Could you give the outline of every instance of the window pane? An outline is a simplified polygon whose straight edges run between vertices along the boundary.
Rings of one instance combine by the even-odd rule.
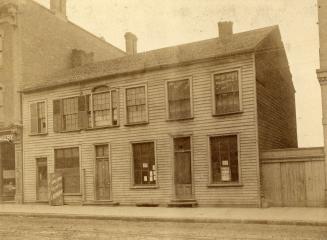
[[[45,106],[45,102],[41,102],[37,103],[37,115],[38,129],[38,133],[45,133],[46,131],[46,121]]]
[[[155,164],[154,143],[152,142],[148,143],[141,143],[133,144],[132,146],[133,150],[134,170],[134,184],[138,185],[147,184],[155,184],[156,182],[156,169]]]
[[[219,114],[231,112],[235,112],[240,110],[239,97],[239,88],[238,71],[232,71],[232,72],[216,74],[214,75],[215,99],[216,113]]]
[[[172,119],[179,119],[191,117],[191,110],[190,93],[190,89],[189,80],[180,80],[182,81],[168,82],[168,104],[169,118]]]
[[[212,183],[227,182],[231,181],[236,182],[239,180],[238,157],[237,136],[225,136],[221,137],[211,137],[210,140],[211,162],[211,174],[212,180],[211,178]]]
[[[78,98],[76,97],[73,98],[63,99],[63,124],[64,130],[70,131],[68,130],[74,130],[78,129]]]
[[[63,176],[63,185],[64,193],[79,193],[80,191],[80,180],[79,157],[79,148],[68,148],[64,149],[56,149],[55,152],[55,170],[56,172],[60,172]]]
[[[141,87],[126,89],[126,91],[127,119],[128,123],[141,122],[142,122],[146,121],[147,117],[146,116],[146,104],[145,87],[143,86]]]

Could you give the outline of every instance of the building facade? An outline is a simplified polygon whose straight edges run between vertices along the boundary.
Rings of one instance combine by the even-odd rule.
[[[0,7],[0,201],[13,201],[22,202],[22,134],[21,86],[31,81],[35,82],[46,77],[74,66],[94,60],[99,61],[124,56],[125,53],[68,21],[66,14],[66,0],[51,0],[51,9],[45,8],[33,1],[15,0],[0,0]],[[39,128],[45,128],[47,123],[41,122]]]
[[[260,175],[259,152],[264,149],[297,147],[294,89],[281,37],[277,26],[233,34],[231,22],[219,23],[219,37],[198,42],[141,53],[136,52],[136,37],[131,32],[125,35],[128,56],[102,62],[89,64],[62,72],[53,78],[46,78],[41,82],[31,82],[24,85],[23,94],[23,110],[24,172],[23,177],[24,199],[25,203],[48,201],[49,190],[44,179],[55,173],[63,176],[64,202],[88,204],[99,203],[118,203],[124,205],[162,205],[195,204],[211,206],[260,206]],[[45,128],[39,127],[42,122],[47,123]]]
[[[319,54],[320,52],[320,69],[317,70],[317,74],[319,82],[321,87],[322,105],[322,119],[324,135],[325,157],[326,157],[325,164],[325,173],[327,173],[327,157],[326,152],[327,154],[327,2],[324,0],[318,0],[318,9],[319,27],[319,31],[320,49]],[[325,189],[325,197],[327,200],[327,189]],[[325,186],[327,186],[327,174],[326,175],[326,182]],[[326,205],[327,207],[327,202]]]

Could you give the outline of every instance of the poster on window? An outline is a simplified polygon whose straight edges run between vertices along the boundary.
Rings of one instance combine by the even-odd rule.
[[[230,167],[226,166],[222,166],[221,169],[221,180],[224,181],[231,181],[231,176]]]

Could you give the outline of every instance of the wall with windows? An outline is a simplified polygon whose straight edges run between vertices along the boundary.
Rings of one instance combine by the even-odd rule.
[[[66,194],[65,202],[93,201],[99,194],[95,189],[97,182],[95,159],[99,157],[95,146],[104,144],[109,146],[108,150],[110,170],[111,200],[124,204],[147,203],[166,204],[175,198],[175,182],[188,185],[191,181],[190,189],[186,187],[182,190],[186,195],[189,190],[200,205],[237,205],[258,206],[260,201],[259,196],[258,147],[257,142],[254,59],[252,54],[201,63],[186,66],[134,74],[77,85],[34,93],[28,93],[23,96],[24,108],[24,196],[26,202],[34,202],[36,198],[36,168],[35,162],[37,158],[47,157],[49,173],[54,172],[57,164],[56,149],[79,148],[80,193]],[[35,134],[30,131],[43,122],[42,117],[35,123],[31,116],[34,104],[42,101],[46,102],[46,133]],[[174,167],[183,166],[185,173],[192,173],[190,178],[174,174]],[[191,165],[178,165],[181,160],[191,158]]]

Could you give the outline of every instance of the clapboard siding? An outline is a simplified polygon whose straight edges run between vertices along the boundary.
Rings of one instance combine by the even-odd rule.
[[[262,150],[285,148],[293,148],[297,147],[297,131],[296,120],[295,97],[295,91],[292,82],[292,78],[287,63],[287,59],[283,50],[257,54],[255,58],[256,68],[256,80],[258,122],[259,144],[259,148]]]
[[[25,202],[32,202],[36,200],[35,187],[35,158],[39,156],[47,156],[49,172],[53,172],[54,166],[54,147],[79,146],[81,154],[80,159],[81,172],[85,170],[85,200],[90,201],[94,200],[94,144],[103,143],[110,143],[110,152],[112,200],[125,204],[132,204],[144,202],[150,202],[165,204],[174,198],[173,187],[172,135],[188,134],[192,136],[193,174],[194,195],[200,205],[245,205],[258,206],[259,202],[257,141],[256,136],[256,115],[254,59],[252,54],[247,55],[200,63],[187,66],[165,69],[103,80],[24,95],[24,153],[24,176]],[[75,96],[88,93],[93,87],[102,84],[119,88],[120,102],[120,126],[116,127],[65,133],[53,133],[53,122],[52,103],[54,99]],[[231,133],[238,133],[240,137],[240,172],[242,186],[218,187],[208,187],[209,179],[208,136],[215,134],[228,134]],[[243,113],[216,117],[212,117],[212,81],[211,77],[214,72],[241,66]],[[130,141],[149,141],[154,140],[156,144],[157,178],[158,187],[154,189],[137,189],[131,188],[131,166]],[[190,76],[192,81],[193,107],[193,119],[180,121],[166,121],[165,80],[183,79]],[[149,123],[145,125],[125,126],[124,95],[124,88],[139,83],[147,83]],[[28,132],[30,128],[29,113],[29,102],[46,99],[48,107],[48,134],[44,136],[30,136]],[[66,201],[82,201],[82,195],[74,199],[70,198]]]

